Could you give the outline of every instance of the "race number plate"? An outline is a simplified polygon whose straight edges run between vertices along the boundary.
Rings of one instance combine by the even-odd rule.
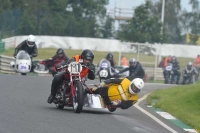
[[[20,70],[24,71],[28,70],[28,65],[26,64],[20,64],[19,67]]]
[[[166,70],[169,71],[173,70],[172,69],[172,66],[166,66]]]
[[[108,72],[105,70],[101,70],[99,74],[100,74],[100,77],[105,77],[105,79],[108,75]]]
[[[102,63],[101,66],[103,68],[108,68],[108,64],[106,63]]]
[[[80,63],[76,62],[71,62],[68,66],[68,71],[73,74],[77,74],[81,72],[82,70],[82,65]]]

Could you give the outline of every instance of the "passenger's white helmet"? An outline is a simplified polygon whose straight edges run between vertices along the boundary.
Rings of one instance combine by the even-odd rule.
[[[144,81],[143,80],[139,78],[134,78],[136,79],[132,80],[130,85],[129,86],[129,92],[132,94],[137,94],[138,93],[143,89],[144,85]]]
[[[28,46],[31,47],[33,47],[35,43],[35,39],[36,41],[35,36],[31,35],[29,35],[26,41]]]

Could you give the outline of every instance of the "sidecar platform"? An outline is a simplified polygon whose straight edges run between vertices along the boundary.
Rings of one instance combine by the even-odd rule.
[[[106,108],[106,105],[105,105],[103,100],[101,96],[97,94],[87,94],[84,99],[84,107],[97,108]]]

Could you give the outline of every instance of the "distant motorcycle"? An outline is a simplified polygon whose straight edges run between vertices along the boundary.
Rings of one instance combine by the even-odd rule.
[[[44,74],[49,73],[49,69],[43,64],[41,64],[37,63],[36,65],[35,63],[35,68],[32,70],[36,73]]]
[[[166,67],[164,68],[165,72],[165,84],[172,84],[176,83],[177,79],[177,75],[174,75],[173,67],[171,63],[168,63]]]
[[[185,84],[195,84],[195,74],[191,73],[187,73],[187,77],[186,75],[187,78],[186,79],[182,79],[185,80],[184,83]]]
[[[112,78],[117,78],[121,76],[123,76],[116,73],[120,72],[116,69],[111,67],[111,66],[110,62],[106,59],[102,59],[99,64],[98,77],[99,75],[100,82],[107,79]]]
[[[21,73],[21,75],[25,75],[31,71],[32,63],[32,61],[29,54],[26,52],[26,51],[22,50],[17,53],[15,61],[10,62],[11,69],[12,68],[13,68],[15,72]]]
[[[60,70],[56,69],[60,67],[60,65],[62,62],[59,63],[55,62],[52,58],[48,58],[50,59],[40,60],[37,65],[38,67],[43,69],[43,70],[38,72],[38,71],[35,72],[40,73],[51,73],[53,77],[57,72],[61,71]]]

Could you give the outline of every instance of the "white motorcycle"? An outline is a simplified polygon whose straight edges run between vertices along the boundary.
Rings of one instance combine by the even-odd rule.
[[[119,72],[116,68],[112,68],[110,62],[106,59],[102,59],[99,64],[98,73],[98,74],[100,81],[101,82],[108,79],[113,78],[125,77],[127,75],[122,74],[118,74]]]
[[[15,61],[11,61],[10,64],[12,69],[13,68],[15,72],[21,73],[21,75],[25,75],[31,71],[32,64],[31,61],[32,63],[30,56],[26,51],[22,50],[17,53]]]

